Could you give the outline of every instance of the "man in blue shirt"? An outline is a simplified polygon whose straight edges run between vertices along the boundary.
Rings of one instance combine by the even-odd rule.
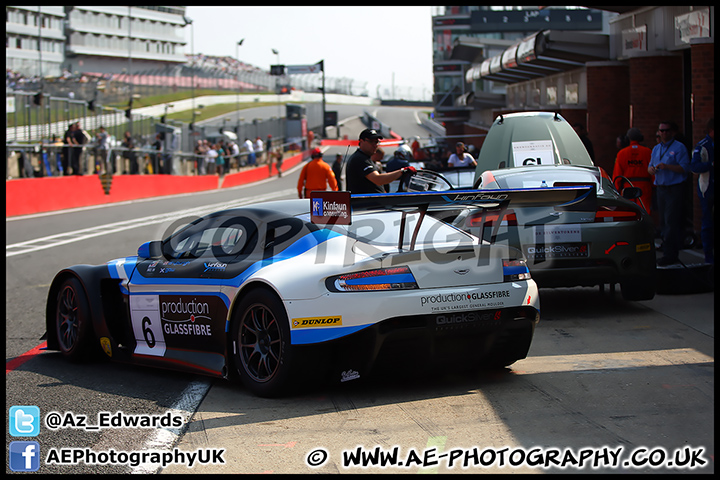
[[[684,183],[687,178],[690,165],[687,149],[683,144],[675,139],[677,128],[676,124],[670,121],[664,121],[659,124],[658,133],[661,141],[653,148],[648,171],[651,175],[655,175],[655,182],[659,212],[664,221],[663,230],[663,257],[658,260],[657,265],[664,266],[677,263],[682,240],[683,226],[683,215]]]
[[[705,257],[706,263],[714,264],[714,225],[713,218],[714,196],[714,118],[707,123],[707,135],[696,146],[693,153],[690,165],[691,172],[698,173],[698,195],[702,212],[701,229],[701,236]]]

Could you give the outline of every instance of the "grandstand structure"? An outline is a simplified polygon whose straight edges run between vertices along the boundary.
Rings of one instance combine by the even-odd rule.
[[[318,90],[321,85],[319,75],[289,75],[280,82],[269,71],[228,56],[214,56],[193,52],[186,39],[187,28],[192,26],[192,20],[186,17],[186,6],[6,6],[6,90],[42,91],[52,95],[67,95],[85,99],[85,92],[73,91],[67,84],[103,81],[111,84],[124,83],[134,87],[153,86],[177,89],[196,87],[245,92],[274,91],[277,85],[306,90]],[[367,95],[366,85],[360,85],[347,78],[328,78],[325,86],[328,93]],[[103,91],[98,101],[105,103],[113,102],[110,91]],[[63,84],[61,89],[53,87],[59,83]]]

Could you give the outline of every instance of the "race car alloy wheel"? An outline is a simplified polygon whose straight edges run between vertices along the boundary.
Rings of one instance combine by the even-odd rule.
[[[290,334],[287,316],[280,300],[271,292],[261,289],[248,292],[239,306],[233,326],[233,344],[232,349],[235,366],[243,383],[258,396],[274,396],[284,392],[290,385],[293,349],[290,344]]]
[[[91,323],[89,306],[86,294],[78,278],[70,277],[61,284],[56,299],[55,320],[56,332],[59,346],[63,355],[72,359],[78,359],[88,352],[88,348],[91,336]]]

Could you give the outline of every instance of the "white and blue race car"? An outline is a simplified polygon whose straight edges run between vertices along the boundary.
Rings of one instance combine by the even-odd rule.
[[[323,192],[310,199],[271,202],[217,212],[185,224],[165,239],[142,244],[136,256],[115,259],[102,266],[79,265],[59,271],[49,289],[46,314],[48,348],[73,359],[86,359],[88,352],[101,351],[112,360],[240,379],[247,388],[262,397],[282,394],[308,375],[342,381],[366,377],[381,360],[407,360],[416,368],[446,364],[461,359],[466,366],[505,366],[526,357],[539,316],[538,292],[519,249],[487,243],[450,224],[461,220],[464,207],[476,212],[503,210],[512,200],[513,191],[484,194],[476,190],[466,192],[350,196],[348,192]],[[552,202],[573,202],[578,192],[568,190],[563,198],[553,197]],[[438,219],[437,210],[447,208],[453,212],[448,219]],[[524,194],[521,203],[539,201]]]

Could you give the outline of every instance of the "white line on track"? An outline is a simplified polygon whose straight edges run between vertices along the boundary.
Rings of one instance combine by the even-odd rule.
[[[173,416],[178,416],[182,417],[183,425],[180,429],[162,428],[158,428],[145,444],[143,451],[150,451],[156,450],[163,451],[169,451],[188,427],[191,418],[198,406],[210,389],[211,380],[195,380],[181,393],[180,397],[170,410]],[[158,473],[160,469],[160,465],[155,463],[143,463],[131,468],[131,473],[136,474],[151,474]]]

